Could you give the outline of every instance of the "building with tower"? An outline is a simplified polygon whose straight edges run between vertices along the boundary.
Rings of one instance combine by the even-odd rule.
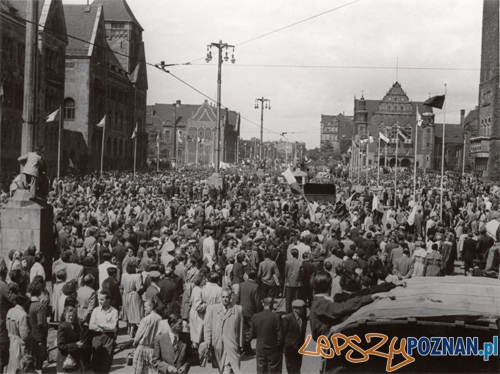
[[[104,143],[104,170],[132,168],[134,160],[135,140],[131,138],[136,125],[138,129],[137,142],[137,167],[145,166],[147,158],[146,109],[146,99],[148,86],[145,62],[145,53],[142,35],[143,29],[125,0],[96,0],[90,5],[64,5],[64,12],[69,34],[79,39],[70,38],[66,53],[66,74],[64,108],[64,127],[69,133],[65,142],[68,161],[78,169],[99,169],[102,149]],[[106,125],[105,129],[96,125],[106,116]]]
[[[435,134],[434,115],[431,108],[424,106],[423,102],[412,102],[399,83],[395,82],[381,100],[373,100],[362,97],[354,100],[354,119],[355,133],[360,141],[373,136],[374,142],[361,142],[361,165],[375,166],[380,156],[380,166],[394,166],[396,162],[396,142],[398,129],[406,137],[405,141],[400,140],[398,147],[397,162],[398,166],[407,167],[413,166],[415,162],[418,168],[435,169],[433,157],[435,144]],[[417,132],[415,128],[417,120],[416,115],[417,107],[427,126],[423,131],[420,126]],[[389,138],[389,144],[382,142],[379,156],[378,143],[379,132]],[[417,148],[417,157],[415,160],[415,144]]]
[[[191,165],[213,165],[215,161],[214,145],[216,128],[216,108],[212,107],[206,100],[200,105],[184,104],[179,100],[174,104],[167,104],[157,103],[147,107],[146,125],[149,138],[148,160],[151,166],[155,166],[159,149],[162,166],[166,160],[171,162],[176,158],[178,166]],[[226,109],[221,110],[221,134],[220,161],[228,163],[236,163],[240,128],[240,117],[239,113]],[[177,157],[174,157],[174,149],[176,149]]]
[[[499,0],[483,0],[481,65],[478,104],[478,134],[470,139],[471,145],[471,155],[474,159],[474,168],[481,175],[489,180],[496,181],[500,180],[500,114],[499,116],[500,104],[499,88],[500,80],[500,53]]]
[[[320,129],[321,133],[320,144],[320,150],[326,150],[332,147],[334,156],[340,159],[342,155],[346,155],[351,146],[354,127],[354,120],[353,116],[348,116],[343,113],[339,113],[338,115],[321,115],[321,120]]]

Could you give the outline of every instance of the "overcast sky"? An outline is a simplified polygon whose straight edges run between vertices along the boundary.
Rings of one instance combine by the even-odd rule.
[[[255,99],[262,97],[271,99],[271,109],[264,112],[264,140],[278,140],[280,132],[288,132],[287,139],[291,141],[305,141],[308,148],[319,146],[321,114],[352,114],[354,96],[360,97],[363,91],[366,99],[381,99],[397,79],[412,101],[423,101],[430,95],[442,94],[447,83],[447,123],[458,123],[460,109],[470,110],[477,106],[481,44],[482,0],[358,0],[255,0],[251,1],[223,0],[204,1],[200,0],[128,0],[129,5],[143,27],[147,62],[193,63],[187,66],[175,66],[167,68],[175,75],[215,100],[217,89],[217,49],[211,50],[214,58],[209,64],[205,62],[207,43],[222,41],[236,46],[235,52],[236,64],[224,63],[222,69],[222,104],[242,114],[241,138],[260,136],[260,110],[254,109]],[[173,102],[178,99],[187,104],[199,104],[206,98],[187,85],[152,67],[148,67],[148,104]],[[328,13],[252,41],[250,40],[324,12]],[[443,112],[436,110],[436,121],[443,121]],[[86,3],[80,0],[62,0],[66,3]],[[395,70],[398,58],[399,71]]]

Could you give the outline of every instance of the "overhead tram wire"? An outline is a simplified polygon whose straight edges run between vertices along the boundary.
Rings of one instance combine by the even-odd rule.
[[[289,68],[332,68],[339,69],[343,68],[350,69],[380,69],[389,70],[395,67],[359,66],[335,66],[321,65],[317,66],[313,65],[257,65],[253,65],[249,64],[245,65],[238,64],[239,67],[266,67]],[[203,65],[201,64],[191,64],[191,62],[170,64],[155,64],[138,58],[138,61],[167,73],[203,96],[215,102],[215,100],[180,78],[163,68],[167,67],[189,65]],[[299,24],[341,8],[355,3],[361,0],[357,0],[307,18],[289,25],[248,40],[238,44],[236,46],[242,45]],[[127,54],[115,51],[108,47],[102,46],[63,32],[45,26],[45,30],[53,32],[95,47],[100,48],[106,51],[110,51],[118,55],[129,58]],[[406,70],[439,70],[476,71],[481,69],[465,68],[446,68],[424,67],[399,67],[399,69]],[[240,118],[257,127],[261,126],[240,114]],[[268,132],[280,135],[278,132],[265,128]],[[34,23],[26,19],[18,18],[27,23]],[[493,68],[490,70],[496,70],[499,68]]]
[[[285,26],[279,28],[256,37],[244,41],[234,45],[237,47],[254,41],[265,37],[281,31],[316,18],[340,9],[361,1],[362,0],[354,0],[354,1],[344,4],[328,10],[322,12],[304,19]],[[203,58],[198,58],[190,61],[184,64],[191,64],[196,61],[202,60],[206,57],[201,57]]]

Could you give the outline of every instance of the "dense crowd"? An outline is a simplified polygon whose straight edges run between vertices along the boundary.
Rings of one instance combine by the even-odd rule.
[[[53,181],[47,200],[54,208],[54,251],[42,253],[34,245],[24,251],[14,250],[0,262],[0,336],[2,373],[39,373],[47,357],[49,323],[57,323],[57,373],[84,372],[108,373],[112,365],[118,330],[118,321],[123,321],[134,347],[131,359],[134,373],[187,373],[192,365],[206,366],[208,362],[221,373],[239,372],[242,355],[255,356],[257,373],[282,373],[284,355],[287,373],[300,373],[303,357],[297,352],[304,342],[308,322],[314,340],[354,311],[376,299],[390,297],[390,289],[405,286],[405,279],[422,276],[449,276],[457,273],[456,260],[463,261],[459,272],[465,275],[498,277],[499,249],[496,233],[488,232],[486,224],[500,216],[497,188],[469,176],[447,176],[442,211],[437,177],[419,173],[416,199],[413,195],[412,178],[403,178],[396,191],[390,174],[383,174],[381,188],[373,193],[374,173],[365,171],[363,188],[356,190],[345,169],[334,169],[326,180],[337,184],[337,202],[307,201],[301,196],[290,194],[288,187],[277,171],[260,177],[249,170],[231,169],[225,171],[223,188],[214,188],[207,183],[208,170],[186,170],[161,173],[106,173],[102,176],[92,174]],[[10,192],[4,191],[4,203]]]

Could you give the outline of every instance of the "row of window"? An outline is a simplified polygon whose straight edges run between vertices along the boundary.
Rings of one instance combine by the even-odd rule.
[[[479,132],[479,136],[491,136],[492,130],[491,116],[487,118],[485,118],[481,119],[480,124]]]
[[[409,142],[410,141],[412,140],[412,131],[413,127],[411,124],[407,124],[403,126],[395,124],[391,125],[385,125],[383,122],[379,124],[379,131],[386,136],[391,139],[396,139],[397,137],[397,131],[398,127],[401,132],[405,135]]]
[[[393,111],[391,110],[398,111],[406,111],[410,112],[414,109],[413,108],[411,104],[403,105],[399,105],[393,104],[395,105],[385,104],[381,104],[380,106],[380,110],[383,111]]]

